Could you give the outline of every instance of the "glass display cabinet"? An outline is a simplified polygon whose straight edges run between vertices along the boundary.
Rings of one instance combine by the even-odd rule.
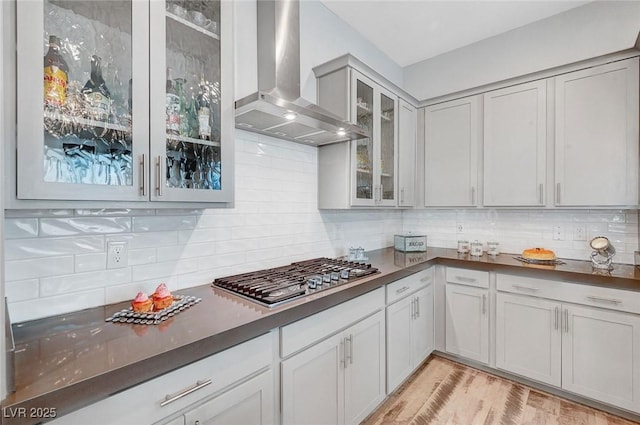
[[[365,129],[372,137],[352,141],[352,157],[355,163],[352,167],[352,181],[356,183],[352,190],[352,205],[358,206],[379,205],[396,206],[396,200],[395,153],[397,149],[397,124],[396,113],[398,106],[398,98],[392,93],[387,91],[378,84],[356,71],[352,70],[352,105],[352,112],[353,122]]]
[[[36,0],[17,3],[18,90],[17,195],[18,199],[231,202],[233,194],[233,135],[232,52],[230,19],[220,19],[231,12],[231,5],[218,1],[148,1],[112,0],[106,1]]]

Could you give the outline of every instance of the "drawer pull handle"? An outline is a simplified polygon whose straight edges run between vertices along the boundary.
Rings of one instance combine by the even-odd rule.
[[[590,300],[590,301],[599,302],[603,302],[615,304],[621,304],[622,302],[621,300],[606,298],[599,297],[595,296],[587,296],[586,298]]]
[[[424,277],[420,279],[420,282],[424,283],[425,282],[431,281],[431,277],[429,276],[425,277]]]
[[[163,407],[171,403],[192,393],[202,388],[211,384],[213,380],[208,379],[203,381],[198,380],[194,385],[173,395],[166,395],[165,399],[160,403],[160,406]]]
[[[466,277],[460,276],[455,276],[455,279],[461,281],[465,282],[469,282],[472,283],[477,281],[477,279],[473,278]]]
[[[396,291],[397,294],[400,294],[408,290],[410,288],[407,286],[403,286],[403,287],[397,290]]]
[[[515,284],[511,286],[515,289],[530,291],[537,291],[540,289],[535,287],[530,287],[518,285]]]

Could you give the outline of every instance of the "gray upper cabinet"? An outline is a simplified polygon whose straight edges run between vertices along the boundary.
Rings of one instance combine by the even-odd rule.
[[[399,97],[400,90],[353,57],[347,55],[313,69],[318,79],[318,104],[342,118],[365,129],[370,137],[341,143],[319,146],[318,182],[319,186],[319,208],[330,209],[342,209],[354,207],[384,207],[413,206],[415,195],[416,112],[414,106]]]
[[[639,84],[638,57],[554,77],[555,88],[555,203],[559,206],[638,206],[639,132],[638,126],[639,106]]]
[[[17,2],[17,33],[18,59],[16,175],[17,199],[24,200],[132,201],[232,202],[233,198],[233,142],[232,6],[228,1],[174,2],[154,1],[72,2],[52,0]]]
[[[425,173],[424,177],[425,193],[425,206],[432,207],[470,207],[478,205],[477,183],[478,149],[480,137],[479,116],[479,96],[473,96],[425,107]]]
[[[398,206],[403,207],[414,207],[416,204],[416,194],[415,190],[416,182],[417,138],[417,111],[413,106],[401,98],[399,101],[398,156]]]
[[[546,161],[546,79],[489,92],[484,94],[483,183],[483,205],[488,206],[541,206],[545,205]]]

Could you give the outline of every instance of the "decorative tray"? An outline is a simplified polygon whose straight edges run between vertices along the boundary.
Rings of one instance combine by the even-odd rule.
[[[174,316],[187,308],[200,302],[203,299],[193,296],[189,296],[173,295],[174,301],[170,306],[158,311],[154,311],[146,313],[138,313],[133,311],[132,308],[122,310],[105,319],[106,322],[119,323],[127,323],[153,325],[158,324]]]
[[[557,259],[549,260],[544,260],[528,259],[521,256],[515,256],[517,257],[512,257],[517,260],[528,264],[547,265],[559,265],[564,264],[566,263],[561,260],[556,258]]]

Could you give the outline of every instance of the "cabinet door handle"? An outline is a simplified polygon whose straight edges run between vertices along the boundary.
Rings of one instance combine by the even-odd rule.
[[[475,205],[475,187],[472,186],[471,189],[471,205]]]
[[[348,345],[348,354],[349,364],[353,364],[353,341],[352,334],[350,334],[346,339],[346,341]]]
[[[379,187],[379,201],[382,202],[383,198],[383,187],[382,183]]]
[[[414,299],[411,300],[410,309],[410,315],[413,321],[414,318],[415,320],[415,304]]]
[[[568,333],[569,331],[569,318],[568,309],[566,309],[564,310],[565,316],[565,333]]]
[[[402,188],[400,190],[400,205],[404,204],[404,190],[406,189]]]
[[[594,302],[601,302],[615,304],[621,304],[622,302],[621,300],[609,298],[605,298],[594,296],[587,296],[586,298]]]
[[[156,185],[157,195],[159,196],[163,196],[162,185],[162,173],[163,169],[162,165],[163,159],[162,155],[157,156],[156,165]]]
[[[554,326],[557,331],[558,327],[558,317],[559,311],[558,307],[555,307],[554,312],[554,318],[555,318],[554,322]]]
[[[556,185],[556,204],[560,204],[561,202],[561,184],[559,181]]]
[[[139,175],[140,181],[140,185],[139,189],[142,196],[147,196],[147,184],[146,180],[147,170],[147,162],[146,155],[142,153],[141,158],[139,164],[140,170]]]
[[[539,203],[542,205],[544,205],[544,186],[541,182],[539,185]]]
[[[340,342],[339,351],[340,363],[343,368],[346,368],[346,364],[345,341],[344,339],[341,341]]]
[[[460,281],[465,282],[473,283],[477,281],[477,279],[473,278],[466,277],[460,276],[455,276],[455,279]]]
[[[482,314],[485,315],[486,313],[486,296],[484,293],[482,296]]]
[[[419,298],[419,296],[416,296],[415,300],[416,308],[416,318],[419,318],[420,316]]]
[[[514,284],[511,286],[515,289],[521,290],[530,291],[534,292],[539,290],[539,288],[534,287],[530,287]]]
[[[407,286],[403,286],[403,287],[397,290],[396,289],[396,294],[400,294],[408,290],[410,288]]]
[[[187,388],[172,395],[166,395],[165,399],[159,403],[161,407],[163,407],[173,402],[194,392],[212,383],[212,379],[208,379],[203,381],[197,381],[194,385]]]

